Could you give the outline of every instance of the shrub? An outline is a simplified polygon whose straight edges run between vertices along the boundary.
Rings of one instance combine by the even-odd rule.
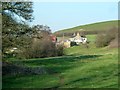
[[[57,56],[61,56],[64,55],[64,50],[62,49],[64,49],[62,45],[58,45],[60,46],[57,46],[56,52],[57,50]]]
[[[97,34],[96,43],[96,47],[103,47],[108,45],[108,43],[105,38],[107,36],[103,34],[99,34],[98,36]]]
[[[63,47],[61,46],[56,47],[55,43],[48,39],[49,38],[46,38],[38,40],[31,45],[30,46],[30,47],[25,49],[23,52],[23,54],[25,58],[39,58],[50,57],[59,56],[63,55]]]
[[[97,36],[96,41],[96,45],[97,47],[101,47],[108,46],[112,40],[115,40],[113,39],[117,38],[118,33],[118,29],[117,28],[113,28],[103,33],[99,33]]]

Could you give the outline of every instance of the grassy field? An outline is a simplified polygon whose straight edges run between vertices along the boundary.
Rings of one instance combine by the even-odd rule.
[[[65,49],[65,56],[58,57],[42,58],[33,59],[23,60],[14,60],[11,62],[16,63],[23,64],[26,66],[34,68],[35,67],[42,67],[46,69],[47,73],[42,75],[20,75],[12,76],[6,75],[8,76],[3,76],[3,88],[117,88],[118,86],[118,49],[116,48],[111,48],[107,47],[101,48],[96,48],[94,42],[96,36],[94,35],[88,35],[89,39],[92,42],[89,44],[89,48],[85,48],[83,45],[79,46],[75,46],[68,48]]]
[[[101,22],[90,24],[78,26],[75,27],[62,30],[60,30],[54,33],[69,33],[71,32],[82,31],[79,29],[83,29],[82,32],[83,30],[86,31],[103,31],[108,30],[115,27],[118,27],[118,21],[116,20],[112,20],[114,21],[109,21]]]
[[[45,69],[46,70],[46,74],[38,75],[9,75],[3,76],[2,80],[3,84],[2,83],[3,88],[117,88],[118,86],[118,49],[116,48],[111,48],[107,47],[101,48],[96,48],[95,43],[96,34],[92,35],[86,35],[86,36],[90,42],[89,44],[89,48],[87,48],[83,45],[78,46],[74,46],[69,48],[64,49],[64,51],[65,55],[60,57],[40,58],[31,59],[23,60],[18,60],[13,58],[9,59],[12,62],[16,64],[22,65],[33,68],[37,67],[41,67]],[[81,29],[88,31],[107,30],[112,28],[116,26],[118,22],[116,21],[106,21],[108,22],[103,22],[91,24],[80,26],[75,27],[68,29],[63,30],[58,32],[62,33],[67,32],[73,32],[78,31]],[[64,39],[68,39],[68,37],[64,37]],[[62,39],[60,36],[58,39]]]

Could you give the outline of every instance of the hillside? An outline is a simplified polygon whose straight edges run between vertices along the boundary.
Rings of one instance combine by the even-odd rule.
[[[65,49],[65,51],[66,55],[61,57],[42,58],[25,60],[13,60],[13,63],[17,63],[22,64],[26,66],[28,66],[32,68],[39,67],[45,68],[47,71],[47,73],[42,75],[22,75],[4,76],[3,79],[3,88],[20,88],[18,87],[25,88],[117,88],[118,86],[118,57],[117,48],[112,49],[106,48],[108,47],[102,48],[97,48],[92,44],[89,49],[85,48],[83,47],[85,46],[76,46],[69,48]],[[89,51],[89,52],[86,51],[90,50]],[[62,80],[61,78],[62,76]]]
[[[27,70],[23,70],[28,73],[27,74],[21,73],[11,75],[9,74],[2,77],[3,84],[2,85],[3,89],[12,88],[39,88],[37,89],[46,88],[51,88],[55,89],[60,88],[118,88],[118,48],[110,48],[109,46],[101,48],[97,48],[95,44],[96,36],[97,35],[86,35],[88,39],[89,42],[90,40],[89,46],[87,49],[84,45],[69,47],[71,48],[65,48],[64,51],[64,56],[54,57],[41,58],[25,59],[20,60],[15,58],[10,58],[9,61],[16,65],[19,65],[20,68],[24,68],[26,67],[28,68],[28,72]],[[99,27],[98,29],[105,27],[101,30],[106,30],[105,28],[109,28],[114,26],[117,25],[117,21],[110,21],[108,22],[98,23],[81,26],[84,28],[90,28],[87,30],[92,31],[92,28]],[[41,67],[41,71],[43,71],[46,73],[38,74],[36,73]],[[67,29],[66,32],[70,30],[71,31],[73,31],[73,29]],[[14,69],[13,69],[14,71],[16,70]],[[76,28],[75,26],[74,29]],[[60,31],[63,32],[65,31]]]
[[[103,31],[108,30],[115,27],[118,27],[118,21],[116,20],[111,21],[99,22],[85,25],[79,26],[78,26],[71,28],[66,29],[57,31],[57,32],[54,33],[56,34],[60,33],[58,34],[65,33],[71,33],[79,31],[90,31],[88,32],[97,31]]]
[[[37,68],[41,68],[47,72],[44,74],[38,75],[40,74],[27,74],[29,75],[24,74],[10,75],[3,76],[2,81],[3,79],[3,89],[10,88],[51,88],[55,89],[60,88],[117,88],[118,86],[118,48],[111,48],[107,47],[99,48],[96,47],[94,42],[96,38],[96,35],[87,35],[87,36],[91,42],[89,45],[89,48],[85,48],[85,46],[84,45],[69,47],[71,48],[65,48],[64,51],[65,55],[64,56],[56,57],[43,58],[23,59],[22,60],[14,59],[12,58],[10,61],[15,64],[18,65],[18,64],[22,66],[20,67],[23,67],[23,65],[32,69]]]

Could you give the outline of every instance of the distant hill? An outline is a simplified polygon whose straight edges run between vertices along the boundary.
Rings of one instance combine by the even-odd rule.
[[[93,32],[95,32],[108,30],[115,27],[118,27],[118,20],[113,20],[111,21],[99,22],[85,25],[78,26],[71,28],[66,29],[57,31],[56,33],[55,31],[56,36],[58,34],[69,33],[80,32],[84,31],[85,32],[90,32],[88,33]]]

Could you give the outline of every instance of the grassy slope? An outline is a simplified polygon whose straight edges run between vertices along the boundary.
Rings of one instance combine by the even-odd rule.
[[[86,25],[78,26],[72,28],[61,30],[60,30],[54,33],[64,33],[69,32],[70,33],[71,32],[80,31],[80,29],[82,29],[86,31],[91,31],[104,30],[102,31],[107,30],[108,30],[114,27],[117,27],[118,25],[118,21],[116,20],[112,21],[100,22]]]
[[[19,60],[13,60],[14,63],[20,63],[30,67],[41,67],[46,68],[46,69],[49,73],[42,75],[27,75],[7,76],[3,76],[3,88],[26,88],[24,87],[31,88],[56,88],[56,87],[60,88],[64,87],[65,88],[106,88],[106,87],[110,88],[114,87],[118,87],[118,74],[117,76],[118,70],[118,57],[117,48],[111,49],[107,48],[109,47],[101,48],[96,48],[94,44],[95,39],[96,35],[87,35],[89,42],[90,40],[89,48],[85,48],[84,46],[76,46],[69,48],[65,49],[65,53],[66,55],[61,57],[41,58],[35,59],[23,60],[17,61]],[[103,30],[101,26],[103,26],[103,23],[99,24],[94,24],[81,27],[89,30],[93,30],[94,27],[96,30],[98,30],[99,29]],[[103,27],[110,28],[106,25],[111,23],[111,26],[117,22],[115,21],[110,22],[104,23],[105,26]],[[69,30],[73,30],[78,30],[75,28]],[[63,79],[60,79],[60,77],[63,77]],[[97,29],[95,27],[99,27]],[[67,31],[69,31],[68,30],[64,30]]]
[[[37,59],[23,60],[19,61],[19,62],[31,67],[39,67],[41,66],[45,68],[50,72],[52,72],[50,74],[40,75],[27,75],[9,76],[4,76],[3,79],[3,88],[9,87],[8,88],[14,87],[18,88],[23,87],[36,88],[43,88],[47,87],[52,88],[58,87],[58,88],[62,87],[69,88],[73,87],[76,88],[76,87],[83,88],[103,88],[107,87],[109,88],[116,87],[118,86],[117,79],[118,81],[117,70],[118,58],[117,49],[108,49],[107,47],[103,48],[96,48],[94,45],[94,43],[91,43],[89,48],[88,49],[83,46],[76,46],[69,48],[65,49],[66,56],[58,57],[45,58],[43,59],[41,58]],[[62,82],[60,78],[60,77],[62,76],[63,77]],[[90,39],[93,40],[93,38]],[[91,37],[93,36],[88,36]]]

